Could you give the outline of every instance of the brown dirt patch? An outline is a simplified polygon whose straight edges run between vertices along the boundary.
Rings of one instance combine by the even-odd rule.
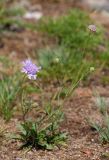
[[[8,139],[5,137],[0,138],[1,147],[0,148],[0,159],[7,160],[18,160],[16,159],[25,160],[35,160],[37,156],[37,160],[75,160],[79,159],[84,160],[90,159],[91,160],[102,160],[102,154],[108,151],[108,145],[101,145],[99,141],[98,142],[98,137],[97,133],[90,128],[87,121],[86,122],[86,118],[98,117],[99,116],[98,111],[95,105],[92,97],[93,93],[92,89],[86,88],[80,88],[76,90],[75,94],[64,106],[65,118],[66,116],[65,121],[63,125],[62,124],[62,129],[68,132],[69,136],[68,137],[68,142],[67,140],[68,145],[66,148],[56,149],[53,151],[48,151],[34,150],[27,152],[27,150],[18,150],[20,143],[14,140]],[[0,123],[2,123],[4,128],[7,128],[7,133],[11,133],[12,134],[17,132],[18,130],[16,126],[19,122],[19,121],[16,117],[6,124],[2,119],[0,119]],[[107,94],[106,88],[104,91],[105,96],[109,96]],[[100,92],[102,92],[102,88],[99,87]],[[87,96],[86,94],[87,91]]]

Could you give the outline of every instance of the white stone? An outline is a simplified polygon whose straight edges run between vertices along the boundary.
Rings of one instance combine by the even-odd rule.
[[[24,18],[27,19],[32,19],[39,20],[42,16],[43,15],[42,12],[38,11],[33,11],[35,12],[29,12],[25,13]]]
[[[82,0],[83,2],[84,3],[90,6],[91,8],[99,10],[105,10],[109,11],[109,0]]]

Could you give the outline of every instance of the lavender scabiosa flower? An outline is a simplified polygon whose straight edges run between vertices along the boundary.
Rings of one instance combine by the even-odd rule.
[[[95,32],[96,32],[96,26],[94,25],[89,25],[88,28],[90,31]]]
[[[27,73],[28,78],[31,79],[35,80],[37,76],[37,72],[40,72],[38,71],[42,68],[37,66],[29,59],[28,59],[22,62],[23,66],[21,72],[25,73],[26,75]]]

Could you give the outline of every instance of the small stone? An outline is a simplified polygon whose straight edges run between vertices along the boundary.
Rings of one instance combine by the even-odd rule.
[[[27,19],[31,19],[29,20],[33,19],[38,20],[42,17],[42,12],[38,11],[33,11],[35,12],[29,12],[25,13],[24,18]]]

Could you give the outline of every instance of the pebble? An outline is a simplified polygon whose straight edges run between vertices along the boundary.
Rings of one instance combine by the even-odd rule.
[[[39,20],[42,16],[43,15],[42,12],[38,11],[30,12],[32,11],[25,13],[24,17],[25,19],[29,19],[32,20],[30,19]]]
[[[109,0],[99,0],[101,1],[97,0],[82,0],[82,2],[90,7],[90,8],[100,10],[105,10],[109,12]]]

